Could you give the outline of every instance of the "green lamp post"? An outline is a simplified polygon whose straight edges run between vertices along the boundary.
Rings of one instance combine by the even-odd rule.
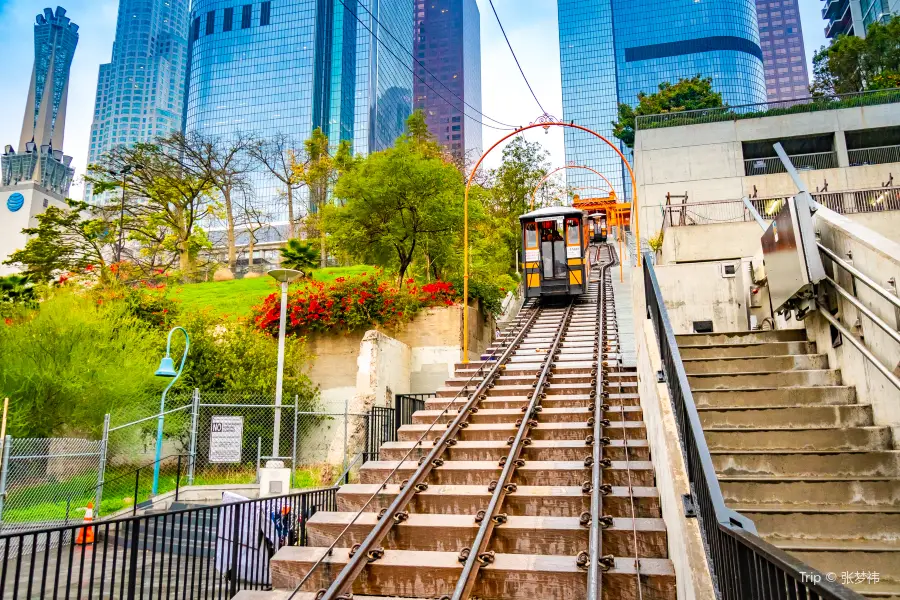
[[[153,481],[152,485],[151,496],[156,496],[158,491],[164,420],[166,394],[173,386],[182,372],[187,357],[190,344],[190,339],[187,331],[182,327],[178,326],[171,329],[168,335],[166,353],[154,375],[172,379],[163,391],[162,395],[158,422]],[[185,346],[179,367],[176,372],[173,360],[170,356],[172,337],[175,331],[181,331],[185,337]]]

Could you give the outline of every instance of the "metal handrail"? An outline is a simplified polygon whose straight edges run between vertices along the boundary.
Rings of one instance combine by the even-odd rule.
[[[845,270],[896,307],[900,309],[900,299],[889,292],[882,287],[876,282],[850,264],[844,261],[829,249],[824,246],[821,242],[817,242],[818,248],[836,264]]]
[[[824,600],[864,600],[863,596],[835,582],[829,581],[825,575],[758,536],[753,522],[725,505],[724,500],[671,324],[652,263],[645,254],[644,274],[647,315],[653,322],[658,341],[664,376],[672,403],[691,491],[691,500],[695,506],[717,596],[725,600],[742,600],[752,598],[818,598]]]
[[[837,293],[838,293],[856,307],[861,312],[887,334],[896,342],[900,345],[900,332],[892,328],[882,319],[867,307],[854,296],[840,285],[833,279],[826,275],[825,280],[830,283]]]
[[[875,368],[896,388],[900,391],[900,378],[893,374],[867,347],[848,330],[832,315],[826,310],[820,310],[821,315],[858,349],[863,356],[872,363]]]
[[[470,395],[464,407],[459,410],[457,416],[434,445],[430,453],[419,465],[412,477],[387,509],[384,515],[393,515],[403,511],[415,492],[416,488],[432,469],[434,460],[439,457],[448,446],[448,442],[458,430],[464,418],[468,416],[484,389],[497,373],[499,367],[522,339],[536,318],[539,311],[534,310],[506,347],[497,360],[492,361],[499,348],[509,338],[510,330],[481,365],[469,378],[456,395],[448,401],[447,405],[388,475],[377,491],[364,504],[322,555],[313,565],[295,587],[287,600],[292,600],[306,581],[333,551],[343,536],[363,513],[401,467],[406,460],[447,412],[459,396],[468,390],[468,385],[477,375],[481,374],[488,362],[494,362],[490,370]],[[379,520],[324,594],[321,600],[331,600],[353,581],[368,562],[368,554],[373,548],[391,529],[394,519],[387,517]]]

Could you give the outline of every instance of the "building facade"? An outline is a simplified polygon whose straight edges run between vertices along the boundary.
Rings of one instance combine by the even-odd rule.
[[[55,12],[49,8],[37,15],[34,30],[35,58],[18,146],[6,145],[0,159],[0,254],[0,263],[11,253],[25,246],[27,238],[22,232],[24,228],[37,226],[36,216],[51,206],[63,208],[74,174],[70,156],[63,155],[63,144],[70,70],[78,39],[78,26],[67,17],[65,9],[58,7]],[[16,270],[8,266],[0,265],[0,276]]]
[[[90,163],[97,163],[104,154],[117,145],[128,145],[181,131],[187,54],[188,14],[188,0],[120,0],[117,22],[116,34],[110,63],[100,65],[88,157]]]
[[[809,77],[799,12],[799,0],[756,0],[757,11],[766,82],[767,98],[769,102],[789,101],[809,97]]]
[[[886,22],[891,16],[900,14],[900,0],[824,0],[822,15],[826,22],[825,31],[826,37],[833,39],[840,35],[853,35],[864,38],[868,27],[874,22]]]
[[[712,78],[714,88],[721,93],[725,102],[732,105],[766,102],[766,91],[762,52],[754,0],[714,0],[699,2],[684,0],[558,0],[563,102],[563,119],[592,129],[627,151],[612,135],[612,123],[616,121],[618,103],[636,104],[638,92],[654,93],[661,82],[673,82],[698,75]],[[620,196],[630,197],[630,180],[620,158],[613,149],[587,133],[567,128],[565,138],[567,163],[592,167],[606,175]],[[568,184],[577,187],[596,185],[595,176],[588,171],[567,173]]]
[[[441,144],[455,156],[480,156],[482,150],[481,95],[480,13],[475,0],[416,0],[415,35],[416,76],[415,81],[415,108],[424,111],[429,129]]]
[[[195,0],[191,14],[188,86],[185,114],[185,129],[223,137],[239,132],[260,137],[287,136],[298,150],[315,127],[321,127],[335,147],[339,140],[352,140],[354,153],[365,154],[389,147],[403,131],[406,119],[412,111],[412,48],[413,0],[265,0],[241,5],[231,0]],[[283,185],[276,179],[260,171],[253,176],[254,201],[267,208],[275,223],[287,222]]]

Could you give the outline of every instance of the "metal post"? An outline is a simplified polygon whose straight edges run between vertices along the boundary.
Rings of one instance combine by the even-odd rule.
[[[299,406],[299,397],[295,393],[294,406],[294,420],[293,429],[292,452],[291,479],[292,487],[296,473],[297,451],[298,426]]]
[[[105,476],[105,471],[107,459],[109,434],[110,416],[108,412],[104,417],[103,432],[101,441],[100,450],[95,498],[95,505],[98,517],[101,515],[100,510],[103,493],[103,488]]]
[[[346,469],[347,465],[348,453],[348,420],[349,422],[348,409],[349,399],[345,397],[344,408],[344,444],[343,453],[342,470]]]
[[[189,451],[189,455],[188,472],[187,477],[189,486],[194,485],[197,445],[197,441],[199,421],[199,408],[200,396],[199,389],[195,388],[193,396],[192,409],[191,432]]]
[[[258,437],[257,449],[256,472],[256,483],[259,484],[260,482],[260,477],[261,455],[261,437]]]
[[[281,284],[280,320],[279,331],[275,405],[273,443],[272,455],[276,457],[280,456],[279,448],[280,436],[281,410],[283,387],[283,379],[285,344],[286,314],[287,310],[288,294],[288,281],[284,280]]]
[[[4,439],[3,444],[2,463],[0,463],[0,523],[2,523],[2,518],[3,510],[7,494],[7,483],[9,466],[9,462],[12,440],[12,436],[7,435]]]
[[[135,471],[136,474],[135,487],[133,503],[133,510],[132,514],[136,515],[138,503],[139,484],[140,468]]]
[[[179,498],[179,492],[181,472],[182,462],[182,456],[180,453],[177,458],[176,484],[175,491],[174,501],[177,502]]]
[[[232,513],[233,522],[232,533],[232,541],[230,571],[230,592],[229,597],[234,597],[237,593],[238,567],[240,542],[239,544],[240,524],[240,509],[241,505],[238,503],[234,503]]]

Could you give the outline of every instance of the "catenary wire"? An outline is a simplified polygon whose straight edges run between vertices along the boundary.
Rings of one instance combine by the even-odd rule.
[[[375,39],[387,51],[427,87],[448,104],[452,106],[452,102],[427,83],[424,78],[418,75],[415,70],[406,64],[402,58],[401,58],[379,38],[375,32],[354,12],[348,7],[344,0],[338,0],[348,13],[352,15]],[[482,126],[501,131],[507,131],[517,129],[514,127],[499,127],[485,123],[479,119],[466,114],[463,109],[463,115],[481,124]]]
[[[492,0],[488,0],[503,35],[519,70],[528,88],[543,114],[548,114],[538,99],[530,83],[525,74],[509,40]]]
[[[487,115],[464,100],[465,99],[454,92],[419,60],[415,55],[404,48],[404,52],[409,55],[421,68],[451,94],[456,98],[463,102],[463,104],[483,117],[502,126],[514,129],[516,126],[502,122]],[[361,0],[355,0],[358,5],[365,10],[373,21],[379,25],[380,29],[384,30],[400,47],[403,47],[402,43],[365,5]]]

